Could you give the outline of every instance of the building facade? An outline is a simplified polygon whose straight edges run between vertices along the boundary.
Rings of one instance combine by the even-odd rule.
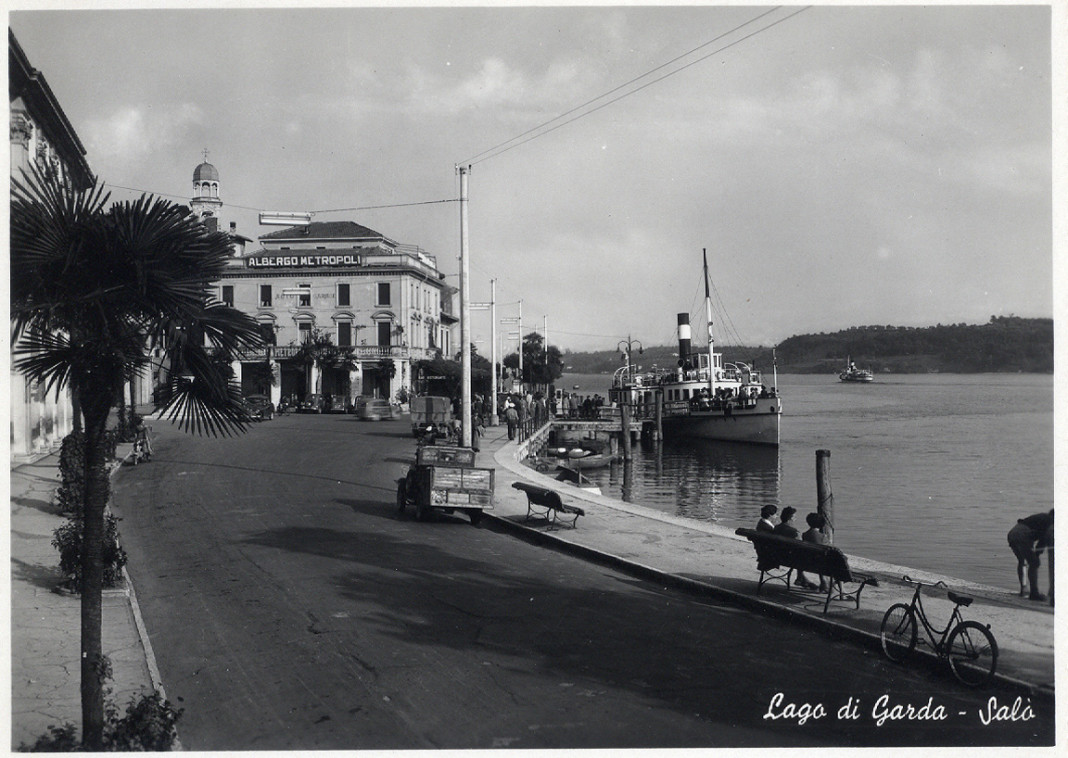
[[[216,298],[252,316],[260,324],[270,347],[242,357],[233,367],[244,394],[267,393],[277,405],[282,396],[299,402],[314,394],[326,397],[336,410],[339,405],[352,406],[360,396],[397,401],[414,386],[413,363],[452,354],[451,327],[458,321],[452,314],[452,299],[457,289],[447,284],[433,257],[417,247],[400,244],[382,234],[351,221],[330,221],[286,228],[259,237],[260,248],[246,253],[246,241],[231,227],[234,255],[216,287]],[[195,174],[193,208],[198,197],[218,198],[218,172],[210,172],[202,165]],[[218,205],[200,206],[216,213]],[[215,185],[202,186],[206,176]]]
[[[9,87],[10,162],[12,178],[21,179],[23,171],[34,166],[46,176],[60,183],[80,188],[91,186],[94,178],[86,158],[86,150],[41,73],[33,67],[9,28]],[[75,425],[69,390],[46,393],[41,385],[27,381],[21,374],[12,371],[10,376],[11,438],[10,456],[15,460],[25,460],[54,450]]]

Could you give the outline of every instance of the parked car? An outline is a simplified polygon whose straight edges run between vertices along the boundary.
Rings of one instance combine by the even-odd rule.
[[[275,411],[275,407],[268,396],[260,394],[245,396],[244,401],[246,411],[251,418],[259,421],[272,419]]]
[[[367,399],[361,407],[358,413],[358,417],[362,420],[368,420],[375,421],[394,418],[398,415],[395,409],[388,401],[381,399]]]
[[[347,413],[350,403],[349,398],[344,395],[325,395],[325,411],[335,413]]]
[[[324,397],[320,394],[309,394],[301,403],[299,409],[301,413],[323,413],[325,405]]]

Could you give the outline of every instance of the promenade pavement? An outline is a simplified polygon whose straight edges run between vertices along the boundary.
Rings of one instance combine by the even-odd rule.
[[[999,644],[998,674],[1003,683],[1025,688],[1035,697],[1052,698],[1054,691],[1054,609],[1017,597],[1008,591],[849,555],[851,568],[878,576],[880,585],[865,587],[859,611],[851,604],[835,603],[825,617],[818,597],[770,586],[758,597],[755,555],[751,544],[724,527],[680,519],[648,508],[579,490],[521,464],[524,447],[508,441],[503,426],[488,428],[477,463],[497,468],[495,506],[486,516],[523,537],[672,586],[725,598],[757,612],[780,615],[877,647],[881,616],[893,602],[909,602],[913,589],[899,580],[903,573],[925,582],[944,581],[953,589],[976,598],[965,617],[990,624]],[[80,604],[77,596],[56,592],[60,579],[57,553],[51,545],[52,532],[66,520],[52,502],[59,483],[58,453],[10,468],[10,499],[12,676],[11,748],[35,741],[51,725],[80,724],[79,668]],[[123,589],[106,591],[103,601],[103,641],[112,664],[111,697],[121,707],[144,691],[165,692],[138,609],[136,594],[128,579]],[[585,511],[576,528],[549,529],[544,521],[526,520],[526,495],[510,486],[515,481],[525,481],[556,489],[568,503],[580,505]],[[952,609],[943,592],[924,589],[925,607],[937,623],[944,623]],[[119,446],[120,459],[130,446]]]
[[[996,670],[1001,684],[1023,688],[1035,697],[1052,698],[1054,693],[1054,616],[1052,606],[1019,597],[1010,591],[917,569],[847,555],[851,569],[876,576],[880,584],[863,588],[859,610],[853,603],[833,602],[824,616],[824,596],[787,589],[782,583],[766,585],[758,596],[756,558],[753,543],[734,534],[734,529],[680,518],[642,506],[605,497],[556,480],[523,464],[526,446],[508,441],[503,427],[490,427],[481,442],[479,465],[496,467],[495,508],[486,515],[529,538],[673,586],[717,596],[759,612],[792,619],[879,648],[879,630],[884,612],[895,602],[910,603],[915,587],[900,580],[905,575],[925,583],[945,582],[951,590],[974,598],[963,617],[991,625],[1000,653]],[[543,519],[527,519],[526,494],[510,486],[515,481],[526,481],[558,491],[565,502],[579,506],[585,511],[574,529],[563,526],[550,528]],[[933,623],[944,627],[955,605],[946,598],[946,590],[923,588],[923,606]],[[934,665],[944,665],[918,645],[916,658]]]

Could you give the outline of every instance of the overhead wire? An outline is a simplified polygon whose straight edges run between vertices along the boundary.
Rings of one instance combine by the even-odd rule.
[[[333,209],[320,209],[309,211],[314,214],[385,209],[459,202],[459,198],[449,198],[437,200],[363,206]],[[104,186],[117,189],[151,195],[157,197],[187,201],[197,199],[183,196],[130,187],[104,182]],[[227,202],[227,207],[258,212],[265,212],[265,208],[240,205]]]
[[[560,119],[579,111],[588,106],[678,61],[754,22],[778,10],[782,6],[777,6],[757,16],[670,60],[581,104],[520,134],[483,151],[464,161],[459,165],[466,165],[480,162],[483,156],[532,133]]]
[[[461,162],[464,165],[474,165],[499,156],[533,140],[544,136],[613,104],[663,80],[683,71],[690,67],[741,43],[788,20],[810,8],[812,6],[806,6],[755,31],[725,45],[703,56],[612,99],[542,131],[540,126],[502,143],[496,148],[491,148],[478,154],[477,160],[471,159]],[[546,126],[586,106],[577,106],[579,107],[546,122],[541,126]],[[595,102],[620,88],[593,99],[590,103]],[[653,70],[631,81],[638,81],[658,69]],[[754,19],[719,37],[729,34],[756,19]],[[531,135],[531,131],[538,132]],[[530,135],[523,139],[524,135]],[[511,141],[516,143],[510,145]]]

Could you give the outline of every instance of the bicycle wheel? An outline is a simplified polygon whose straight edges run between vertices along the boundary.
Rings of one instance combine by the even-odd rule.
[[[917,625],[914,612],[909,605],[898,603],[890,607],[885,614],[882,621],[880,633],[882,648],[887,658],[895,662],[903,662],[914,650],[917,640]]]
[[[998,650],[996,640],[988,628],[974,621],[967,620],[962,622],[955,627],[949,636],[945,652],[951,669],[958,680],[967,686],[978,687],[988,682],[992,677],[996,669]]]

